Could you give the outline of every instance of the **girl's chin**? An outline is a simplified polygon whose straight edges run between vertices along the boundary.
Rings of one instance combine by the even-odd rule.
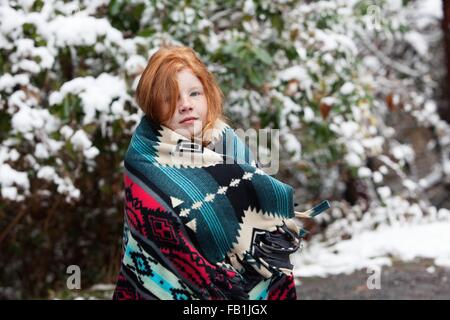
[[[192,138],[201,134],[201,130],[194,130],[194,128],[192,127],[188,128],[180,128],[174,131],[181,135],[189,139],[193,139]]]

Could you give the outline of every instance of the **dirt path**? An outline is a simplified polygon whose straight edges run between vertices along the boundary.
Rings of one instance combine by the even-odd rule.
[[[409,263],[396,262],[390,267],[382,267],[380,274],[380,289],[368,289],[367,282],[368,278],[374,274],[372,270],[369,274],[367,269],[361,270],[349,275],[336,275],[325,278],[316,277],[299,279],[299,284],[297,287],[297,293],[298,299],[308,300],[315,299],[382,299],[386,300],[395,299],[450,299],[450,269],[437,267],[429,268],[433,263],[429,260],[422,260]]]

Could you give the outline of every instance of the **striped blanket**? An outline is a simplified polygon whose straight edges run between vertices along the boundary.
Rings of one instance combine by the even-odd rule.
[[[296,295],[290,255],[298,249],[301,240],[298,228],[294,222],[293,188],[266,174],[260,169],[251,152],[230,126],[218,120],[211,132],[208,146],[196,143],[159,124],[144,116],[135,130],[124,160],[124,175],[125,199],[123,245],[120,270],[113,299],[213,300],[218,299],[282,300],[296,299]]]

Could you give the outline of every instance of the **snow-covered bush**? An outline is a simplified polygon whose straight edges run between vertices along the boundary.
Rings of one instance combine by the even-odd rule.
[[[217,78],[226,96],[224,110],[236,127],[275,128],[280,130],[281,150],[280,177],[295,186],[298,204],[305,208],[324,198],[331,199],[339,210],[323,214],[323,225],[331,224],[328,237],[352,236],[340,221],[368,221],[358,225],[361,230],[391,221],[389,207],[402,202],[400,217],[419,212],[420,216],[433,211],[433,204],[427,198],[426,189],[449,176],[449,126],[438,117],[435,97],[441,75],[434,67],[434,54],[440,52],[439,10],[427,10],[439,0],[415,1],[385,0],[287,1],[283,0],[191,1],[97,0],[93,1],[29,0],[9,0],[0,3],[0,239],[3,276],[0,281],[24,290],[23,294],[46,294],[47,283],[64,283],[64,267],[83,260],[82,270],[98,270],[88,278],[112,282],[118,268],[122,215],[122,160],[131,134],[142,114],[132,97],[140,74],[153,52],[163,43],[184,44],[195,49]],[[414,172],[415,155],[413,144],[402,139],[392,120],[394,114],[409,117],[413,127],[434,130],[432,142],[440,152],[434,175],[423,177]]]

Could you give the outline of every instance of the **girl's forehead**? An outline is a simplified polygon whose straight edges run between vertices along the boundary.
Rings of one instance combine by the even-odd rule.
[[[187,90],[196,89],[202,89],[203,87],[201,81],[192,73],[190,74],[178,72],[177,77],[180,90],[181,89]]]
[[[198,77],[189,69],[183,69],[177,72],[177,77],[180,81],[181,79],[188,80],[198,80]]]

